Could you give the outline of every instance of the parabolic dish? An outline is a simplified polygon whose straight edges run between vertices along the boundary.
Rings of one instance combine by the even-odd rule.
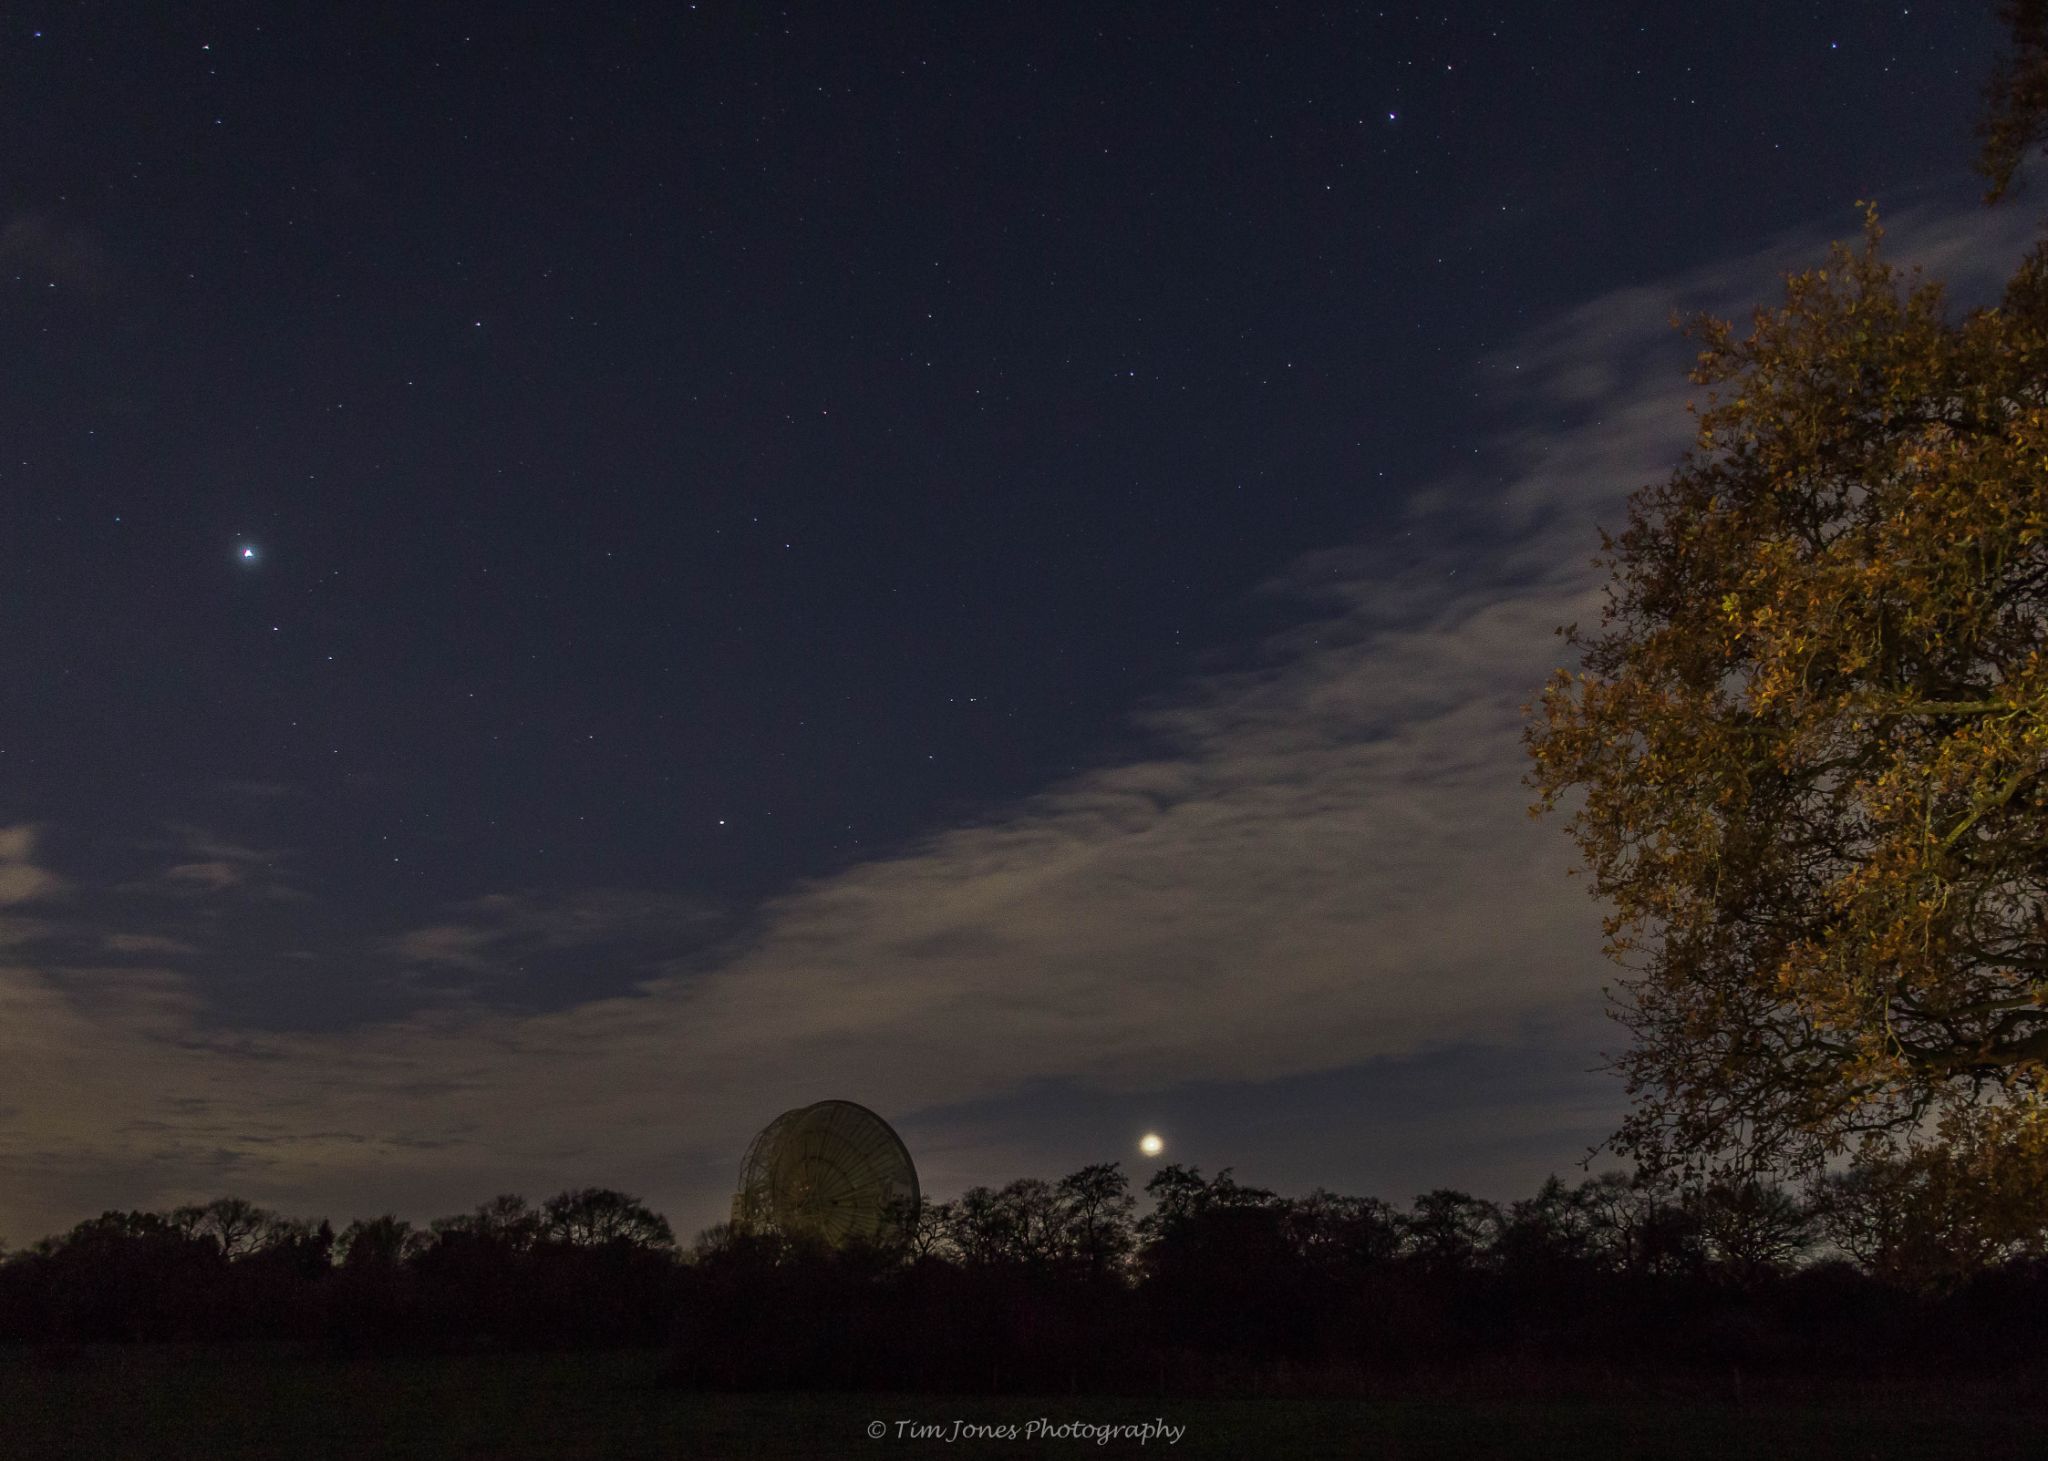
[[[740,1230],[816,1238],[836,1247],[855,1242],[882,1242],[899,1235],[907,1216],[916,1212],[920,1193],[914,1165],[903,1142],[883,1119],[858,1103],[827,1100],[784,1112],[759,1133],[746,1153],[733,1206],[733,1224]]]

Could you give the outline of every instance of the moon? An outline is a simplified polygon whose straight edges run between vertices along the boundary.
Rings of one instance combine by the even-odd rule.
[[[1140,1152],[1148,1158],[1155,1158],[1162,1154],[1165,1145],[1163,1140],[1158,1134],[1149,1132],[1141,1137],[1138,1144]]]

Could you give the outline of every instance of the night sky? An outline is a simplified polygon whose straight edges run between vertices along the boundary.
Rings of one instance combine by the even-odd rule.
[[[17,1245],[96,1212],[241,1194],[307,1216],[438,1215],[504,1191],[609,1184],[646,1196],[685,1234],[720,1218],[749,1135],[783,1108],[835,1095],[875,1106],[904,1132],[931,1194],[1118,1159],[1142,1182],[1146,1129],[1177,1159],[1292,1192],[1318,1184],[1400,1200],[1439,1184],[1510,1198],[1579,1160],[1620,1111],[1597,925],[1560,826],[1526,819],[1519,711],[1563,653],[1552,626],[1595,616],[1594,533],[1687,437],[1677,308],[1747,309],[1880,201],[1900,252],[1980,290],[2015,262],[2040,205],[1979,210],[1969,128],[2000,38],[1990,4],[1810,3],[1366,7],[1154,5],[27,7],[0,25],[0,1205],[0,1236]]]

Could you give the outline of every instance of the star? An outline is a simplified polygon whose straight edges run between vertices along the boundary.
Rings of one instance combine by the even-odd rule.
[[[244,545],[239,548],[237,556],[244,564],[252,564],[256,561],[258,556],[257,549],[252,545]]]

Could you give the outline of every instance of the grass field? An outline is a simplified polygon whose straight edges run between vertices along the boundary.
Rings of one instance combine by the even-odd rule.
[[[658,1458],[972,1457],[1158,1455],[1177,1457],[1513,1458],[1992,1458],[2048,1455],[2041,1416],[1946,1406],[1837,1405],[1816,1407],[1634,1400],[1627,1403],[950,1397],[902,1395],[703,1395],[662,1385],[660,1356],[641,1353],[553,1356],[442,1357],[372,1362],[304,1361],[229,1351],[93,1350],[58,1362],[25,1352],[0,1355],[0,1458],[205,1458],[531,1458],[535,1461]],[[1178,1441],[946,1438],[957,1421],[992,1426],[1159,1421],[1183,1430]],[[921,1440],[899,1430],[902,1421],[938,1428]]]

